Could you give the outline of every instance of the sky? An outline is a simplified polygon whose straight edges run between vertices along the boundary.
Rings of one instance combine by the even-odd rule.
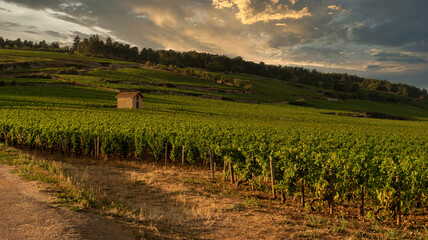
[[[188,51],[193,50],[236,57],[240,56],[247,60],[277,65],[298,66],[325,72],[345,72],[361,76],[405,83],[428,89],[428,0],[85,0],[0,0],[0,36],[11,39],[58,41],[62,44],[69,44],[75,36],[86,37],[92,34],[97,34],[102,37],[111,36],[115,41],[127,42],[140,48],[169,49],[180,51]]]

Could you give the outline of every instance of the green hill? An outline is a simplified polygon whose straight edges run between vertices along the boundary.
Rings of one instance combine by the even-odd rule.
[[[0,73],[0,85],[25,85],[29,86],[50,84],[63,85],[78,85],[115,90],[137,90],[147,94],[159,94],[176,95],[259,104],[295,105],[307,108],[307,112],[311,108],[350,112],[373,112],[406,118],[423,118],[428,117],[428,105],[426,101],[416,101],[408,97],[384,92],[365,90],[359,90],[362,95],[377,95],[390,101],[374,101],[357,99],[353,94],[335,91],[298,83],[279,80],[250,74],[209,72],[196,69],[190,69],[173,67],[144,65],[107,59],[81,56],[75,56],[59,52],[52,52],[0,49],[0,69],[4,69]]]

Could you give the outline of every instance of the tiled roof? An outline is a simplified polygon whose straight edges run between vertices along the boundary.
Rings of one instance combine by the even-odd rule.
[[[133,98],[137,95],[138,95],[143,98],[143,97],[140,92],[136,91],[132,91],[134,92],[121,92],[115,97],[118,98]]]

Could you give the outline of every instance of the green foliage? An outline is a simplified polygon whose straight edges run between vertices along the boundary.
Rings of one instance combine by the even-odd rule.
[[[67,68],[64,68],[57,71],[58,74],[76,74],[78,73],[78,69],[75,67],[71,67]]]
[[[275,184],[291,195],[297,192],[299,180],[304,180],[309,192],[319,200],[320,206],[332,203],[336,205],[346,202],[350,196],[355,199],[361,192],[361,187],[365,189],[367,202],[392,213],[397,205],[398,189],[400,189],[402,210],[408,212],[427,203],[428,189],[428,126],[426,121],[402,121],[371,119],[362,119],[322,114],[325,110],[288,106],[260,104],[249,104],[179,96],[145,94],[142,110],[115,110],[115,92],[81,87],[43,87],[5,86],[0,88],[0,140],[9,144],[21,144],[79,154],[90,154],[94,147],[94,139],[99,136],[102,154],[106,157],[112,155],[122,156],[133,155],[143,159],[149,154],[156,159],[162,159],[166,143],[172,151],[171,158],[180,157],[181,146],[185,147],[185,160],[192,164],[201,164],[211,149],[216,161],[223,160],[230,163],[240,180],[252,182],[255,187],[264,185],[260,178],[270,178],[270,159],[275,169]],[[89,76],[82,76],[100,82],[102,72]],[[401,182],[395,182],[398,175]]]

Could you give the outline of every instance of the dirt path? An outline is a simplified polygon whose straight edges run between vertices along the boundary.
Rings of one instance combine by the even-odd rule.
[[[15,174],[9,173],[14,169],[10,166],[0,165],[0,239],[42,239],[46,240],[53,239],[133,239],[137,238],[129,227],[116,223],[111,220],[89,213],[79,213],[59,207],[54,204],[55,199],[47,194],[42,192],[39,184],[22,180]]]

